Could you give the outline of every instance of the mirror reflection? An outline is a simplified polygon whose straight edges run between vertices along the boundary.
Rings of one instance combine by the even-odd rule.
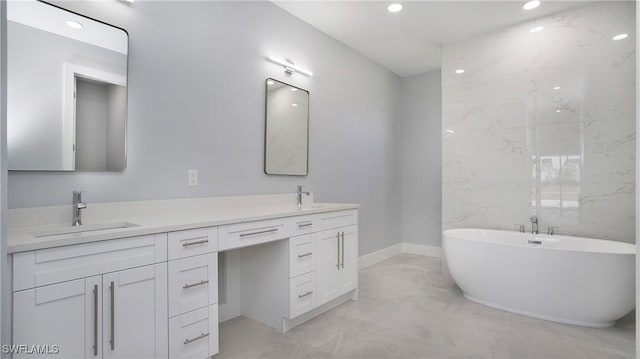
[[[91,171],[120,171],[126,167],[127,62],[128,44],[128,34],[123,30],[39,1],[27,0],[7,2],[7,89],[7,137],[9,170]]]
[[[265,173],[279,175],[296,175],[303,176],[308,174],[308,136],[309,92],[282,82],[269,78],[266,82],[266,122],[265,145]]]

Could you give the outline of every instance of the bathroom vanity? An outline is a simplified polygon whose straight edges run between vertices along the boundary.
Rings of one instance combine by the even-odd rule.
[[[228,251],[241,251],[241,314],[284,332],[345,301],[357,298],[358,205],[338,204],[319,204],[296,208],[290,195],[257,200],[225,198],[97,204],[92,218],[88,209],[84,220],[86,229],[99,228],[99,222],[126,223],[130,226],[58,234],[60,226],[20,226],[27,224],[28,210],[13,212],[13,222],[19,226],[9,232],[9,251],[13,257],[13,345],[40,345],[64,358],[205,358],[218,353],[218,254]],[[53,222],[64,208],[44,210]]]

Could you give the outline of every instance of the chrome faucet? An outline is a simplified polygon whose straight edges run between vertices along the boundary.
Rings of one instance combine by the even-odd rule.
[[[531,225],[532,223],[532,228],[531,233],[534,234],[538,234],[538,220],[537,216],[531,216],[530,219]]]
[[[73,191],[73,213],[72,226],[77,226],[82,225],[81,218],[81,214],[79,210],[84,209],[88,206],[87,205],[86,203],[82,202],[82,192],[78,191]]]
[[[310,195],[310,192],[306,191],[302,191],[302,188],[305,186],[303,185],[298,185],[297,188],[297,204],[296,202],[297,208],[301,208],[302,206],[302,196],[303,194],[308,195]]]

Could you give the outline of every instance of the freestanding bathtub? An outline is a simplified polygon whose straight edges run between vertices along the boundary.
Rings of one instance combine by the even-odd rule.
[[[477,229],[450,229],[443,232],[445,257],[451,276],[469,300],[504,310],[543,319],[584,326],[597,327],[613,326],[616,320],[630,312],[635,307],[635,245],[614,241],[556,235],[538,235],[508,231]]]

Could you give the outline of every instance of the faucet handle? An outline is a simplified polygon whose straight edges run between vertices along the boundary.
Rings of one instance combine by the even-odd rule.
[[[547,234],[550,235],[554,235],[554,231],[555,229],[559,229],[561,227],[553,226],[548,226],[547,230]]]
[[[537,223],[538,219],[537,216],[532,216],[528,219],[533,223]]]

